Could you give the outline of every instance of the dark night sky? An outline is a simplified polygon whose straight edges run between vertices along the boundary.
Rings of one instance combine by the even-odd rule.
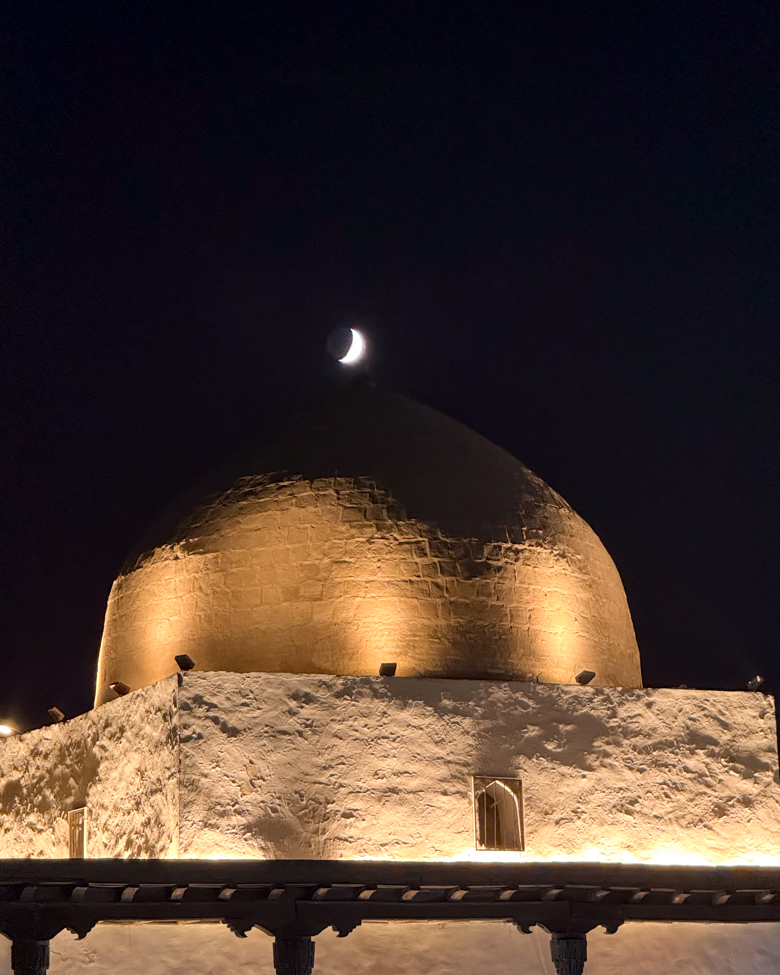
[[[778,691],[778,383],[780,95],[775,4],[592,5],[588,4],[310,4],[28,3],[3,14],[0,91],[0,264],[2,271],[0,426],[0,715],[26,727],[42,723],[52,702],[70,714],[89,709],[105,599],[124,557],[162,507],[202,470],[263,437],[272,424],[335,385],[337,368],[323,348],[332,327],[361,321],[373,342],[376,380],[453,415],[511,451],[557,488],[594,527],[618,563],[632,608],[648,684],[738,688],[759,671]]]

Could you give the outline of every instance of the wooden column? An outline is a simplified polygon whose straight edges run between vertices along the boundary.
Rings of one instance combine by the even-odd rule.
[[[552,959],[557,975],[583,975],[584,967],[587,957],[587,942],[585,933],[553,933],[551,939],[551,951]]]
[[[28,938],[14,938],[12,942],[11,962],[14,975],[46,975],[49,965],[50,955],[49,940],[36,940]]]
[[[312,975],[314,960],[315,946],[311,937],[276,937],[273,946],[273,957],[275,970],[278,975]]]

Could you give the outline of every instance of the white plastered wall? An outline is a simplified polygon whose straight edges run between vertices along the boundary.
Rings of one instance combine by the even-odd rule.
[[[178,829],[178,736],[176,714],[177,680],[174,676],[61,724],[55,724],[0,742],[0,858],[47,857],[69,857],[67,811],[86,805],[89,816],[87,855],[91,857],[168,857],[177,855]]]
[[[773,699],[745,692],[603,688],[465,680],[190,673],[180,689],[180,855],[186,857],[276,857],[429,859],[496,858],[474,851],[471,776],[521,776],[525,795],[526,854],[504,854],[532,860],[562,859],[699,863],[780,863],[780,809]]]
[[[95,857],[497,859],[780,864],[780,800],[773,701],[765,695],[737,692],[603,688],[471,680],[190,673],[167,679],[64,724],[47,727],[0,744],[0,857],[67,857],[67,810],[83,804],[90,808],[89,855]],[[524,786],[526,853],[477,853],[474,848],[471,776],[521,777]]]

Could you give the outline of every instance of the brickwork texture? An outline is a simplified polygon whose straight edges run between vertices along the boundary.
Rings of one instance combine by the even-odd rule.
[[[110,596],[101,650],[96,701],[110,700],[113,680],[138,688],[176,671],[175,654],[189,653],[199,669],[374,676],[383,662],[396,662],[398,675],[530,680],[571,683],[582,669],[596,672],[595,685],[641,686],[639,658],[628,606],[617,570],[595,533],[557,493],[508,454],[446,417],[399,397],[359,389],[337,401],[337,414],[289,435],[282,443],[295,447],[246,463],[277,472],[244,474],[200,503],[159,542],[141,554],[116,581]]]

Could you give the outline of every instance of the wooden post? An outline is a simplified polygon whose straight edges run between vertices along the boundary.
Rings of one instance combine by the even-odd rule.
[[[551,951],[552,959],[557,975],[583,975],[584,967],[587,957],[587,942],[585,933],[553,933],[551,939]]]
[[[49,940],[35,940],[28,938],[14,938],[12,943],[11,962],[14,975],[46,975],[50,959]]]
[[[300,937],[284,938],[276,937],[274,941],[273,950],[274,967],[277,975],[312,975],[315,949],[313,940],[309,937]]]

